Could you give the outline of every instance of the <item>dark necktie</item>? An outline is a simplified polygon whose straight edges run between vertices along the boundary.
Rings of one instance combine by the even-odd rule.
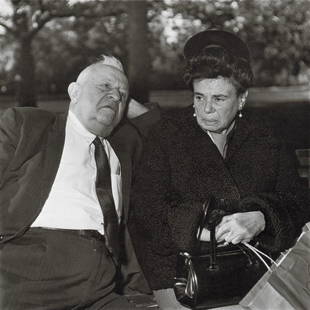
[[[97,168],[96,189],[97,194],[100,205],[103,213],[104,221],[104,226],[106,245],[108,249],[117,261],[119,260],[120,245],[119,242],[119,228],[118,217],[115,208],[112,194],[111,181],[111,174],[109,162],[103,145],[97,136],[93,142],[95,146],[95,159]]]

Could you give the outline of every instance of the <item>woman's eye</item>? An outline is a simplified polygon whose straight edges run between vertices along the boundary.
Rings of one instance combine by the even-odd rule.
[[[225,101],[225,99],[223,98],[215,98],[214,100],[214,104],[219,105],[223,105]]]
[[[195,96],[195,100],[200,101],[204,100],[203,99],[203,97],[198,95],[199,96]]]

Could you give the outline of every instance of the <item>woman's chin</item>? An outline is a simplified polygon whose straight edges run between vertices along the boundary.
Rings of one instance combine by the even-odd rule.
[[[204,123],[200,124],[198,123],[201,128],[205,131],[214,132],[218,132],[220,128],[219,127],[217,123],[215,122],[211,122],[213,123],[207,123],[209,124]]]

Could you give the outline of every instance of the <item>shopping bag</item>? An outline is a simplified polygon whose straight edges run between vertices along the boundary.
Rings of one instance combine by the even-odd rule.
[[[287,310],[310,309],[310,238],[309,223],[304,228],[304,230],[294,246],[285,253],[283,253],[277,261],[273,263],[271,267],[258,282],[240,302],[239,304],[244,307],[254,310],[283,309]]]

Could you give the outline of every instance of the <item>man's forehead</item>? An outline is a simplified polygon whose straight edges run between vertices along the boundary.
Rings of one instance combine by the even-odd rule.
[[[123,83],[127,84],[128,83],[127,78],[123,72],[112,66],[100,63],[99,63],[92,65],[85,69],[84,79],[91,81],[97,82],[111,80],[116,80]]]

